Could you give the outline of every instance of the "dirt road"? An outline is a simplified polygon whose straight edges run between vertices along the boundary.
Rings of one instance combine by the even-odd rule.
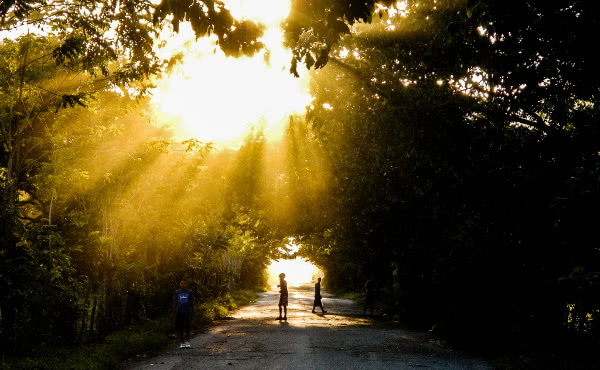
[[[333,298],[325,293],[323,303],[327,314],[312,314],[312,286],[290,287],[288,321],[278,321],[278,295],[276,291],[261,294],[256,303],[235,311],[230,319],[217,322],[205,332],[191,339],[192,349],[178,349],[178,342],[158,356],[129,364],[127,369],[315,369],[413,369],[418,368],[441,369],[491,369],[484,361],[453,351],[440,345],[429,337],[428,333],[410,331],[392,327],[387,323],[377,322],[361,316],[362,308],[351,301]]]

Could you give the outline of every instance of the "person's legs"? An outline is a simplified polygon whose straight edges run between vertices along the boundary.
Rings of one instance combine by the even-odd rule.
[[[369,307],[371,316],[373,315],[373,301],[371,297],[367,296],[365,299],[364,306],[363,315],[367,316],[366,315],[367,311],[367,307]]]
[[[315,313],[315,309],[317,305],[317,300],[315,299],[313,303],[312,312],[313,313]]]
[[[287,305],[282,306],[284,307],[284,320],[287,320]]]
[[[279,315],[278,319],[282,319],[282,306],[283,305],[279,304]]]
[[[326,313],[327,311],[324,310],[323,306],[322,301],[319,301],[319,305],[321,309],[322,313]]]
[[[181,313],[177,313],[176,316],[176,329],[178,330],[181,344],[180,348],[182,348],[182,347],[184,343],[184,329],[183,316]]]
[[[191,345],[189,341],[190,337],[191,325],[192,315],[190,311],[186,316],[187,320],[186,321],[186,348],[191,348]]]
[[[186,341],[189,342],[190,331],[191,325],[191,314],[189,313],[187,314],[186,315],[185,325],[186,335]]]

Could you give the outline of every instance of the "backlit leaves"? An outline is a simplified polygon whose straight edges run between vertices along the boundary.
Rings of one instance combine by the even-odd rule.
[[[25,18],[34,5],[38,4],[43,2],[43,0],[3,0],[0,4],[0,14],[1,20],[0,24],[4,26],[6,19],[7,15],[12,12],[16,18],[21,19]]]
[[[376,1],[370,0],[353,0],[349,1],[335,0],[293,0],[290,13],[283,26],[285,34],[285,45],[292,49],[293,55],[291,73],[297,76],[296,66],[298,61],[303,61],[308,68],[321,68],[327,64],[332,47],[339,41],[342,36],[351,32],[350,27],[358,22],[371,23]],[[393,1],[378,2],[389,6]]]
[[[69,59],[74,59],[80,56],[85,51],[86,41],[84,37],[80,35],[73,35],[64,40],[63,44],[55,48],[52,54],[58,65],[65,63]]]
[[[60,100],[56,108],[56,113],[61,107],[65,108],[68,106],[72,108],[78,105],[82,107],[87,107],[86,100],[90,99],[90,95],[85,93],[80,93],[78,94],[66,94],[62,95]]]
[[[171,24],[175,32],[179,32],[179,23],[189,21],[197,38],[213,34],[217,36],[219,45],[226,55],[237,57],[242,55],[251,56],[263,48],[263,44],[257,40],[264,33],[264,26],[250,21],[237,21],[221,1],[205,0],[163,0],[156,8],[153,19],[155,26],[171,15]]]

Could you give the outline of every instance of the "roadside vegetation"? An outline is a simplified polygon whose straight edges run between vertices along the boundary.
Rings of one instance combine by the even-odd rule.
[[[139,356],[148,356],[177,342],[173,315],[167,315],[156,319],[146,320],[116,331],[100,339],[73,346],[54,346],[50,345],[37,348],[27,355],[19,358],[5,359],[0,363],[0,369],[36,369],[53,370],[74,369],[89,369],[106,370],[118,368],[124,361]],[[198,304],[192,324],[192,332],[203,331],[211,322],[227,317],[230,311],[253,302],[256,296],[255,292],[248,290],[239,290],[234,293],[211,299]]]
[[[217,149],[215,143],[175,135],[172,127],[158,125],[148,94],[157,78],[165,78],[184,59],[181,53],[164,58],[155,52],[162,30],[179,31],[180,22],[189,21],[196,37],[213,36],[210,52],[233,58],[260,56],[267,66],[270,62],[261,39],[265,28],[258,21],[236,20],[221,1],[189,0],[183,8],[181,1],[95,0],[87,1],[5,0],[0,7],[0,31],[11,36],[0,40],[0,353],[6,362],[49,348],[97,344],[107,351],[96,360],[109,359],[138,345],[161,346],[160,334],[132,335],[129,344],[110,346],[126,330],[154,333],[168,310],[172,291],[184,275],[204,303],[240,290],[261,287],[268,261],[289,255],[306,257],[325,273],[327,287],[335,292],[360,292],[367,279],[374,278],[385,316],[428,330],[456,346],[485,347],[526,355],[514,364],[528,366],[527,352],[587,354],[600,335],[600,251],[597,232],[600,219],[600,59],[590,40],[598,39],[600,3],[592,1],[388,0],[293,1],[283,29],[283,42],[291,53],[289,71],[293,76],[306,67],[310,72],[311,101],[304,114],[289,114],[280,142],[268,142],[257,118],[245,139],[234,148]],[[219,318],[229,303],[207,303],[206,313]],[[297,253],[288,253],[290,237],[301,247]],[[224,99],[224,109],[234,109],[240,102]]]

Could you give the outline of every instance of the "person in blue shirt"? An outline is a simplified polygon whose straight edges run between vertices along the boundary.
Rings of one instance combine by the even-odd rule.
[[[176,327],[179,332],[181,341],[180,348],[190,348],[189,337],[191,323],[193,315],[194,305],[194,297],[193,293],[189,288],[187,290],[188,282],[184,277],[180,282],[180,289],[177,289],[173,297],[173,311],[176,312]],[[184,330],[186,335],[186,339],[184,342]]]

